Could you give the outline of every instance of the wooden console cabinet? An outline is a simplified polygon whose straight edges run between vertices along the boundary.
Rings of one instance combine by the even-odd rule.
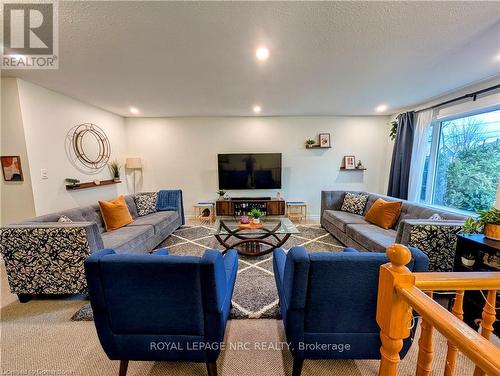
[[[471,235],[457,234],[457,242],[454,272],[496,272],[500,271],[497,260],[500,259],[500,242],[486,238],[483,234],[475,234]],[[476,330],[478,329],[478,322],[482,317],[482,313],[485,302],[485,297],[489,292],[472,291],[465,291],[463,306],[464,315],[463,321]],[[475,256],[474,264],[471,266],[465,266],[461,257],[465,254],[470,254]],[[495,335],[500,335],[500,321],[496,320],[493,325]],[[500,292],[497,290],[496,305],[497,313],[500,308]],[[489,262],[495,263],[490,266]]]
[[[283,199],[271,198],[233,198],[225,200],[220,200],[216,201],[216,216],[239,216],[246,215],[250,212],[252,208],[259,208],[264,215],[285,215],[285,202]]]

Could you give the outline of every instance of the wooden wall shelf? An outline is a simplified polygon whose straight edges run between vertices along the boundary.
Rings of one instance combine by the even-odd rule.
[[[332,147],[330,146],[326,147],[322,147],[319,145],[313,145],[311,146],[306,146],[306,149],[328,149]]]
[[[108,180],[102,180],[98,185],[93,182],[80,183],[75,185],[66,185],[66,190],[78,190],[90,188],[103,186],[122,183],[119,181],[117,182],[112,179]]]
[[[361,168],[347,169],[344,167],[340,167],[340,170],[343,171],[364,171],[368,169],[365,168]]]

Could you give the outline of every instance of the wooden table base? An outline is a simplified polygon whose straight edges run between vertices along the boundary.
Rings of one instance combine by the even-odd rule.
[[[234,235],[230,234],[223,239],[220,235],[214,235],[219,242],[219,243],[225,247],[223,253],[227,252],[227,250],[234,248],[238,250],[238,254],[248,256],[259,256],[267,254],[280,247],[288,240],[291,234],[286,234],[281,240],[275,233],[270,233],[268,234],[259,236],[254,238],[246,237],[246,238],[241,235]],[[230,244],[227,242],[233,236],[240,240]],[[275,243],[265,239],[269,237],[274,237],[276,241]],[[269,247],[264,248],[260,246],[261,244]]]

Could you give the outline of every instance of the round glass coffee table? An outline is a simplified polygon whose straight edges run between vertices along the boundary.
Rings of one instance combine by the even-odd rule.
[[[214,232],[212,233],[222,246],[225,247],[223,253],[232,248],[237,249],[239,254],[249,256],[260,256],[271,252],[276,248],[281,247],[289,238],[293,234],[298,234],[299,232],[293,223],[288,218],[282,217],[266,217],[262,219],[262,227],[254,229],[240,228],[240,223],[239,219],[232,217],[217,217],[216,219]]]

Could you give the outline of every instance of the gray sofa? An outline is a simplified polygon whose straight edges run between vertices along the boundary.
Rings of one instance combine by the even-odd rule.
[[[85,293],[87,289],[83,265],[87,256],[96,251],[105,248],[110,248],[119,253],[144,253],[152,250],[184,223],[184,216],[181,190],[178,194],[176,210],[162,211],[139,217],[133,195],[124,196],[133,220],[131,224],[110,232],[105,231],[104,224],[98,204],[70,209],[37,217],[15,224],[2,227],[0,234],[0,248],[6,267],[11,292],[18,294],[21,301],[27,301],[32,294],[64,294]],[[72,222],[58,222],[62,215],[68,217]]]
[[[362,216],[346,212],[340,211],[346,191],[322,191],[321,202],[321,225],[343,244],[364,251],[371,251],[384,252],[387,246],[393,243],[399,243],[419,248],[429,256],[430,262],[429,271],[451,271],[453,267],[456,243],[456,233],[460,231],[465,220],[466,216],[382,195],[366,192],[349,191],[353,193],[360,193],[368,195],[368,200]],[[400,216],[394,227],[387,230],[365,221],[364,216],[371,206],[379,197],[387,201],[402,201],[402,207]],[[429,220],[434,214],[438,214],[443,220]]]

